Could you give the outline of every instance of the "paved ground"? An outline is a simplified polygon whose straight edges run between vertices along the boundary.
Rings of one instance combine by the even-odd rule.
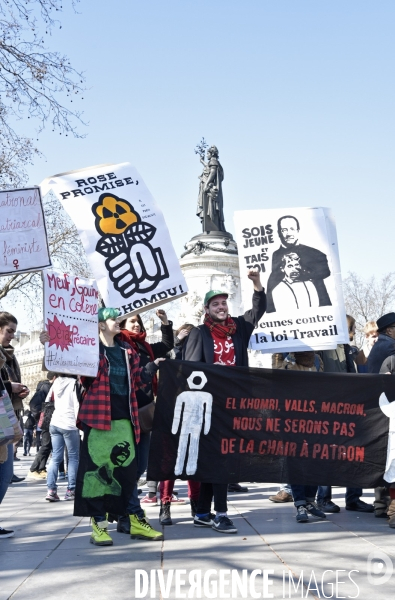
[[[165,538],[163,542],[138,541],[116,532],[115,524],[109,526],[115,546],[99,548],[89,544],[89,520],[72,516],[71,502],[48,503],[44,501],[46,489],[45,482],[26,482],[11,485],[0,509],[0,525],[15,529],[15,537],[1,541],[0,556],[0,600],[43,600],[52,599],[105,600],[110,599],[199,597],[204,598],[358,598],[362,600],[387,600],[394,595],[395,572],[387,583],[377,585],[395,564],[395,530],[391,530],[385,520],[375,518],[371,515],[344,511],[344,489],[336,488],[333,497],[342,508],[339,514],[329,515],[326,521],[315,519],[306,524],[296,524],[293,504],[275,505],[267,497],[277,490],[277,485],[251,484],[249,494],[229,494],[230,515],[239,529],[238,535],[221,535],[209,529],[193,528],[188,504],[172,509],[174,525],[164,529]],[[135,589],[137,569],[146,570],[139,580],[155,575],[156,589]],[[14,463],[16,475],[25,475],[32,458],[22,458],[21,462]],[[158,508],[150,506],[147,512],[153,526],[158,527]],[[262,574],[256,577],[254,587],[251,572],[256,569],[265,572],[268,579],[265,594]],[[186,484],[177,481],[180,496],[186,496]],[[189,587],[188,578],[202,585],[201,590]],[[226,583],[239,576],[242,587]],[[364,496],[364,500],[373,501],[370,489]],[[170,583],[169,591],[158,585],[162,575],[162,586]],[[60,484],[60,492],[65,492],[66,484]],[[182,581],[176,590],[176,577]],[[303,582],[296,588],[303,571]],[[369,569],[368,556],[373,562]],[[242,577],[247,577],[245,588]]]

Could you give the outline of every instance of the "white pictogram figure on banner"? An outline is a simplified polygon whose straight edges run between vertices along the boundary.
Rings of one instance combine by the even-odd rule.
[[[387,456],[384,478],[387,482],[395,482],[395,401],[389,402],[384,392],[380,395],[379,404],[381,409],[386,416],[390,419],[389,426]]]
[[[211,426],[211,417],[213,396],[210,393],[201,391],[207,381],[205,374],[199,371],[194,371],[187,379],[189,386],[191,390],[185,391],[178,395],[175,407],[172,428],[172,433],[176,434],[180,425],[182,409],[184,407],[182,418],[181,429],[177,454],[177,459],[174,472],[176,476],[182,474],[183,470],[189,441],[188,457],[187,461],[186,470],[186,475],[194,475],[197,469],[200,436],[204,419],[204,435],[207,435]],[[194,383],[195,378],[199,378],[200,383]]]

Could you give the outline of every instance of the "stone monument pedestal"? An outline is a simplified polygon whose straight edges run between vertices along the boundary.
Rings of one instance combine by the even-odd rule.
[[[179,324],[187,322],[196,326],[202,322],[201,318],[204,313],[203,302],[206,292],[212,289],[220,290],[228,293],[228,303],[230,315],[237,316],[241,313],[241,300],[240,281],[237,246],[230,233],[219,231],[211,231],[198,234],[185,244],[186,251],[181,255],[180,265],[187,282],[189,290],[188,295],[180,300]]]

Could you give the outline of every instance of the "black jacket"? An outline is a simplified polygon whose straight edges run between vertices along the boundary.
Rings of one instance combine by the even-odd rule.
[[[234,344],[236,360],[236,366],[248,366],[248,355],[247,350],[252,333],[264,313],[266,309],[266,295],[263,290],[262,292],[253,292],[252,303],[252,309],[248,311],[242,316],[236,317],[232,317],[237,326],[236,333],[231,336]],[[210,364],[214,364],[214,343],[209,328],[205,325],[201,325],[192,329],[184,345],[185,349],[183,355],[184,360],[202,362]]]
[[[37,386],[36,391],[30,401],[29,407],[35,419],[38,420],[40,414],[44,403],[52,384],[49,380],[44,380],[39,382]]]
[[[367,363],[368,373],[379,373],[384,360],[390,356],[395,355],[395,340],[386,334],[380,333],[376,342],[372,348],[369,355]]]
[[[173,323],[170,320],[168,325],[161,325],[162,341],[150,344],[155,359],[165,357],[168,352],[173,349],[174,343]],[[154,396],[152,382],[149,382],[136,391],[136,396],[139,408],[140,408],[150,403],[154,400]],[[144,345],[137,343],[137,349],[140,359],[140,367],[144,367],[152,360]]]
[[[28,412],[27,418],[23,425],[24,429],[32,429],[36,426],[36,422],[33,415],[31,411]]]
[[[395,355],[391,355],[385,359],[381,367],[380,372],[382,374],[390,373],[393,374],[395,373]]]
[[[334,349],[317,352],[323,361],[324,367],[324,372],[341,373],[356,373],[356,369],[353,358],[353,353],[350,344],[343,344],[343,345],[339,345]],[[342,346],[344,350],[344,360],[340,352],[342,347]]]

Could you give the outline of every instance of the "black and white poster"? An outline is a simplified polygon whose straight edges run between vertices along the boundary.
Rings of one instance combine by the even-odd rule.
[[[290,208],[248,211],[236,211],[235,216],[235,225],[238,248],[243,302],[248,304],[250,296],[250,286],[246,271],[253,267],[260,271],[262,283],[267,293],[267,309],[251,339],[252,348],[268,352],[316,350],[334,348],[339,344],[349,342],[343,297],[336,230],[333,217],[328,208]]]
[[[161,364],[157,400],[151,441],[147,480],[161,481],[179,478],[214,483],[227,483],[245,481],[315,485],[331,485],[369,488],[384,484],[383,476],[388,467],[387,451],[390,420],[388,414],[395,403],[395,378],[384,375],[355,375],[232,367],[223,368],[196,362],[170,360]]]
[[[95,166],[54,176],[45,180],[41,185],[44,194],[52,190],[76,225],[105,305],[120,309],[122,315],[132,314],[164,303],[187,294],[187,287],[162,213],[136,169],[128,163]]]

